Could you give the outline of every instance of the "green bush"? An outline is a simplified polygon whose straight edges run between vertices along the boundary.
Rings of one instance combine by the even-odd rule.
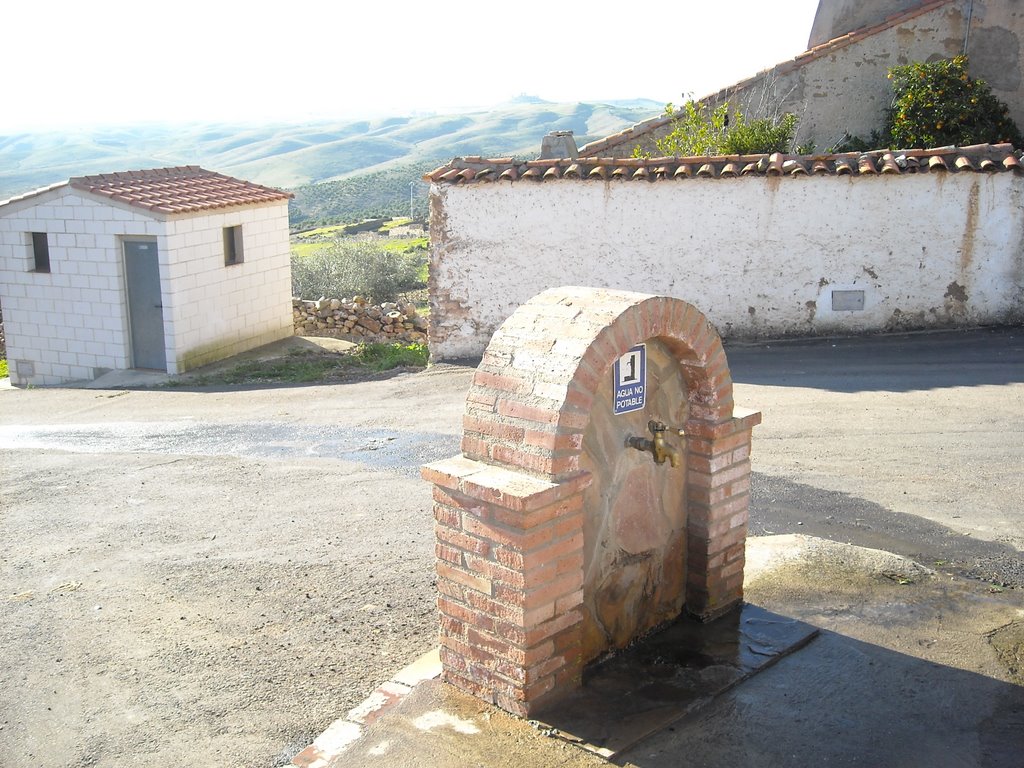
[[[660,154],[666,156],[694,156],[719,154],[718,149],[726,134],[728,121],[728,104],[723,104],[711,112],[706,104],[696,102],[690,99],[678,110],[670,103],[666,105],[665,114],[672,118],[672,131],[663,137],[655,140],[655,144]],[[639,146],[633,154],[640,155]]]
[[[378,303],[396,300],[401,293],[421,287],[420,272],[424,256],[422,251],[403,253],[388,250],[382,246],[370,241],[351,241],[339,240],[332,246],[307,256],[292,256],[292,295],[307,299],[351,297],[361,295]]]
[[[762,118],[748,121],[738,108],[730,117],[728,103],[724,103],[710,111],[706,104],[689,100],[677,111],[672,103],[666,105],[665,114],[672,118],[672,131],[655,141],[656,151],[665,156],[693,156],[733,154],[765,154],[791,151],[797,117],[787,113],[778,118]],[[639,146],[634,149],[634,157],[651,156]]]
[[[777,121],[765,118],[746,122],[741,114],[737,114],[737,118],[727,135],[722,145],[722,154],[769,154],[774,152],[787,153],[791,150],[796,123],[796,116],[792,114],[785,114]]]
[[[891,68],[888,75],[893,83],[895,95],[892,106],[887,113],[887,131],[891,139],[890,146],[902,148],[930,148],[951,145],[965,146],[973,144],[1009,142],[1020,148],[1024,142],[1016,125],[1009,115],[1007,105],[993,95],[989,86],[984,81],[971,79],[967,74],[968,58],[963,56],[927,63],[916,63]]]

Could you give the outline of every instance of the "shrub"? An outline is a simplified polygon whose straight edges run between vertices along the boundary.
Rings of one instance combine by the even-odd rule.
[[[767,154],[775,152],[786,153],[791,150],[796,123],[796,116],[792,114],[785,114],[776,121],[766,118],[746,122],[741,114],[737,114],[735,125],[729,131],[722,145],[722,154]]]
[[[339,240],[332,246],[307,256],[292,256],[292,295],[308,299],[324,297],[352,297],[359,294],[378,303],[397,300],[399,294],[422,286],[419,275],[423,258],[422,252],[400,253],[388,250],[374,242]]]
[[[738,108],[730,118],[728,102],[710,111],[706,104],[689,100],[677,111],[672,103],[666,106],[665,114],[673,118],[671,132],[654,141],[659,154],[670,156],[689,156],[735,154],[765,154],[790,151],[796,124],[796,117],[789,113],[776,118],[762,118],[748,121]],[[633,154],[638,157],[648,155],[638,145]]]
[[[1009,117],[1007,105],[993,95],[989,86],[984,81],[971,79],[967,73],[968,60],[965,55],[929,63],[916,63],[891,68],[888,75],[893,83],[895,94],[892,106],[887,113],[887,131],[891,139],[891,146],[903,148],[927,148],[943,146],[1009,142],[1018,147],[1022,146],[1022,137],[1014,121]]]
[[[714,110],[709,112],[706,104],[696,102],[691,99],[685,103],[681,109],[676,111],[672,103],[666,104],[665,115],[672,117],[672,131],[655,142],[658,152],[666,156],[693,156],[718,154],[718,149],[727,131],[728,119],[728,104],[723,104]]]

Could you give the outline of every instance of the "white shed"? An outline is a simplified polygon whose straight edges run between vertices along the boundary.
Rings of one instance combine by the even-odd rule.
[[[15,386],[48,385],[94,379],[110,370],[140,368],[179,373],[293,334],[288,219],[288,193],[191,166],[78,177],[0,203],[0,295],[11,380]]]

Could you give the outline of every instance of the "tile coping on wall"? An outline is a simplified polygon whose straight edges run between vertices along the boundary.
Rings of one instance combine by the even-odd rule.
[[[452,185],[473,183],[527,180],[541,182],[562,179],[588,181],[678,181],[688,179],[719,179],[749,177],[868,176],[886,175],[905,176],[924,173],[990,173],[1003,172],[1024,173],[1020,155],[1011,144],[981,144],[964,147],[946,147],[929,149],[887,150],[804,156],[787,154],[641,158],[596,158],[521,160],[514,158],[484,158],[476,156],[457,158],[424,176],[425,181]]]

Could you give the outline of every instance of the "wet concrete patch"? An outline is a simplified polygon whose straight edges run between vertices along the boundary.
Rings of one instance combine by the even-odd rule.
[[[537,718],[543,730],[608,759],[711,702],[716,697],[810,642],[819,632],[815,627],[752,605],[745,605],[707,625],[684,617],[627,650],[592,667],[585,676],[583,687]]]
[[[0,426],[0,449],[34,449],[94,453],[153,453],[200,456],[227,455],[246,458],[276,459],[311,458],[339,459],[418,478],[420,465],[446,457],[459,448],[459,437],[434,432],[385,430],[346,427],[340,428],[260,422],[217,424],[185,422],[116,422],[99,424],[47,426]]]
[[[988,634],[989,641],[1000,662],[1006,669],[1011,679],[1019,685],[1024,686],[1024,622],[1013,622]]]
[[[1024,553],[1009,545],[964,535],[942,525],[917,516],[892,510],[874,502],[839,492],[822,489],[775,476],[754,472],[751,477],[750,535],[770,535],[798,533],[850,544],[893,552],[947,572],[989,582],[997,589],[1012,588],[1024,589]]]

